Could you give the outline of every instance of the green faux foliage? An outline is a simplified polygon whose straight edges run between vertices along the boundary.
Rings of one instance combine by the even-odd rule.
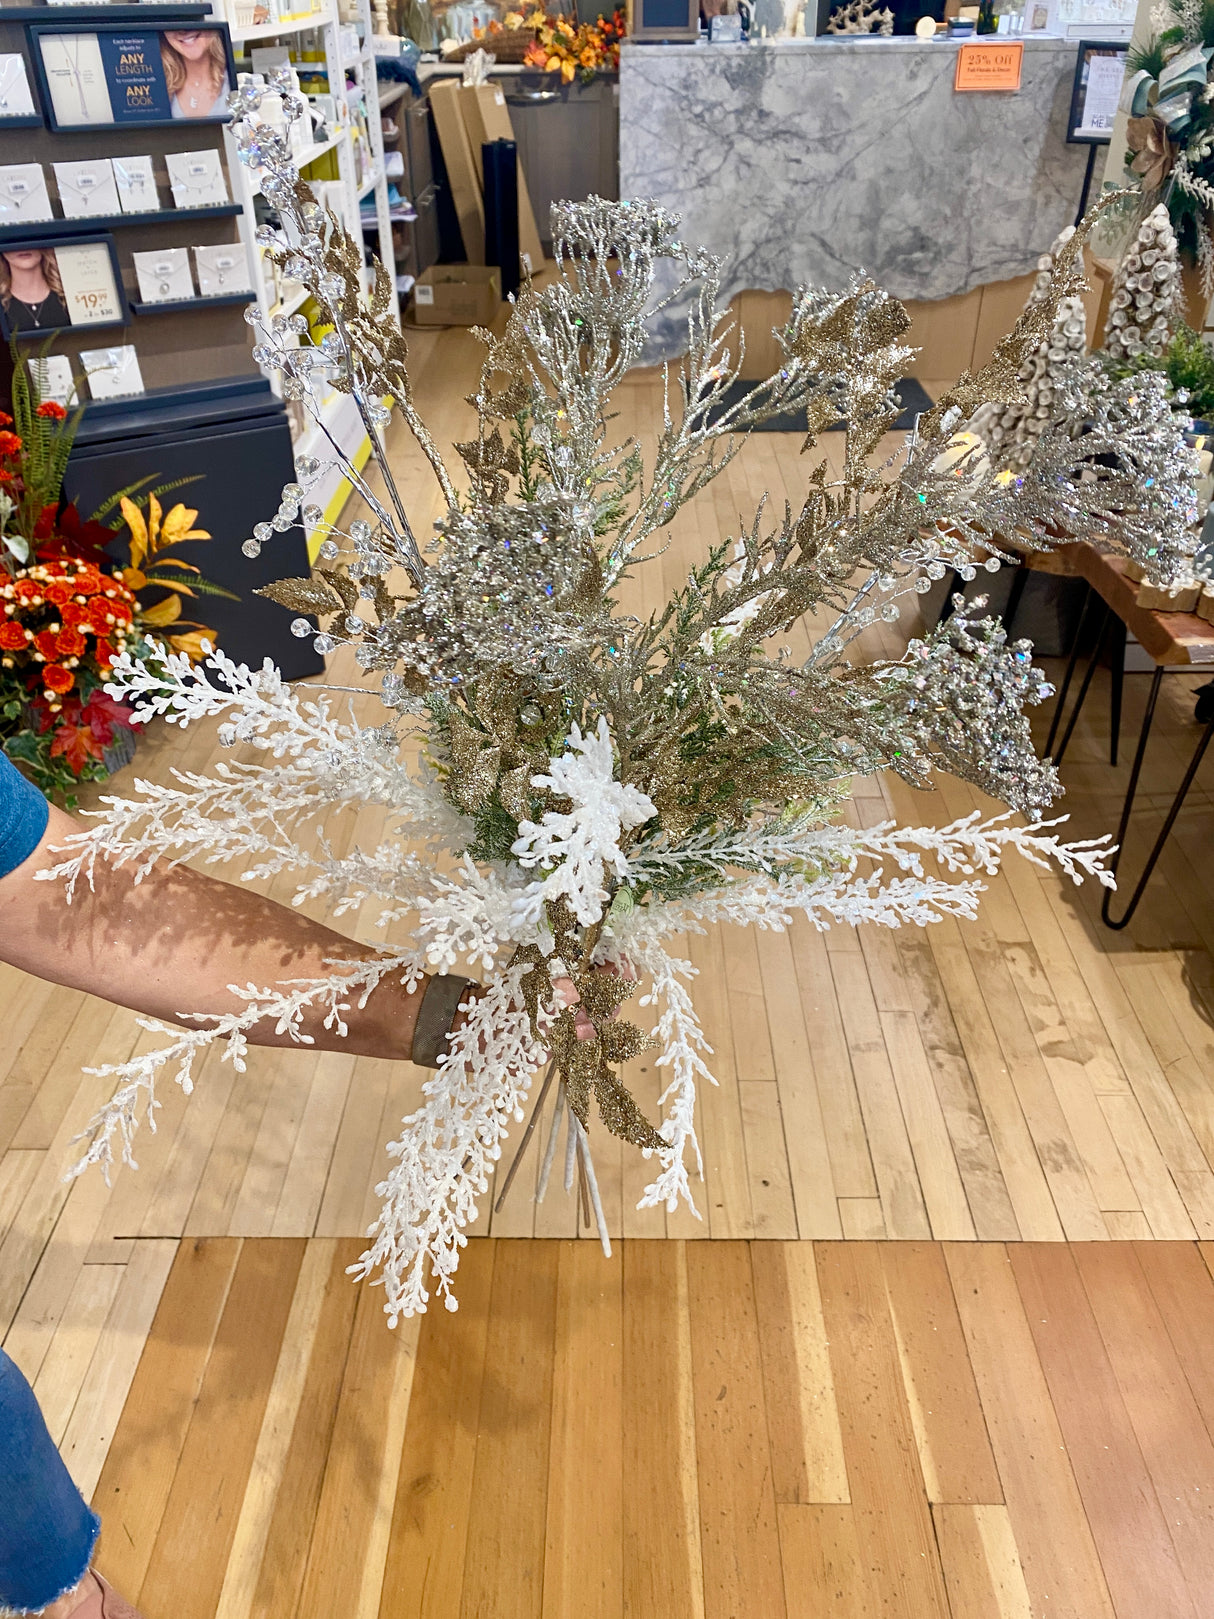
[[[1106,365],[1114,379],[1149,371],[1163,372],[1174,395],[1187,394],[1187,400],[1176,400],[1177,408],[1197,419],[1214,419],[1214,350],[1199,333],[1183,324],[1175,334],[1164,354],[1158,358],[1143,354],[1127,361],[1106,360]]]

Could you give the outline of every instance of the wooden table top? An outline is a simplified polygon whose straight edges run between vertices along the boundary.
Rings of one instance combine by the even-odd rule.
[[[1087,541],[1066,548],[1072,555],[1078,575],[1084,578],[1118,616],[1156,663],[1167,666],[1214,666],[1214,626],[1193,613],[1160,611],[1138,606],[1136,583],[1127,576],[1127,561],[1122,557],[1105,554]]]

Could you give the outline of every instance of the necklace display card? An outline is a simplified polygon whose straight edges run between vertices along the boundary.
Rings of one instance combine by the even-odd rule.
[[[199,292],[204,297],[225,295],[253,290],[246,255],[241,243],[195,247],[193,251]]]
[[[43,169],[38,163],[0,166],[0,225],[10,225],[51,220],[54,216]]]
[[[143,393],[145,389],[135,348],[130,344],[105,349],[81,351],[79,358],[85,370],[90,394],[96,400],[124,397]]]
[[[107,157],[83,161],[53,163],[62,212],[65,218],[101,217],[117,214],[120,210],[119,192],[111,162]]]
[[[183,247],[132,253],[141,300],[148,303],[185,300],[195,296],[187,249]]]
[[[155,181],[151,156],[128,156],[112,160],[115,177],[123,213],[140,214],[159,210],[160,204]]]
[[[181,209],[227,204],[229,199],[224,171],[219,153],[214,150],[200,150],[190,152],[166,154],[165,161],[175,205]]]

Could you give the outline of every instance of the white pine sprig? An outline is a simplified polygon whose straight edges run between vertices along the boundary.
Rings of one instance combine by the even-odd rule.
[[[184,726],[204,717],[228,716],[220,731],[221,743],[248,743],[269,754],[275,763],[220,762],[213,777],[173,770],[176,786],[135,779],[136,797],[102,796],[103,810],[88,813],[99,825],[68,836],[58,849],[71,857],[37,874],[41,880],[65,881],[69,902],[81,877],[92,886],[98,857],[118,868],[134,862],[134,881],[140,881],[159,858],[177,861],[199,858],[211,864],[239,858],[249,881],[290,869],[317,867],[332,872],[332,861],[323,845],[318,858],[299,841],[309,828],[321,827],[343,806],[383,805],[399,816],[412,843],[459,850],[469,841],[471,823],[453,808],[424,765],[414,773],[398,758],[396,742],[354,720],[337,721],[326,700],[310,701],[286,684],[269,664],[255,672],[215,651],[198,670],[184,656],[165,653],[163,670],[124,657],[115,662],[110,694],[132,700],[141,721],[158,715]]]
[[[91,1165],[99,1165],[108,1183],[117,1139],[121,1161],[134,1170],[133,1141],[141,1121],[155,1132],[156,1088],[162,1073],[169,1072],[187,1096],[193,1092],[193,1067],[200,1054],[223,1041],[223,1061],[230,1061],[238,1072],[245,1072],[249,1029],[272,1021],[276,1033],[304,1046],[315,1041],[302,1027],[305,1012],[324,1011],[323,1026],[344,1037],[348,1029],[342,1014],[353,1006],[364,1007],[370,993],[385,979],[397,973],[411,993],[422,978],[422,966],[415,952],[395,950],[369,961],[332,961],[333,973],[322,979],[289,980],[271,988],[229,985],[229,992],[246,1005],[243,1011],[217,1015],[182,1013],[183,1021],[206,1017],[206,1027],[181,1031],[156,1018],[139,1018],[142,1029],[171,1036],[170,1043],[124,1062],[84,1070],[99,1077],[112,1077],[117,1083],[112,1097],[74,1140],[86,1140],[89,1147],[67,1175],[73,1179]]]
[[[654,1032],[661,1048],[656,1066],[668,1070],[669,1080],[658,1101],[667,1112],[659,1131],[670,1145],[658,1154],[661,1171],[644,1190],[637,1208],[664,1206],[673,1214],[681,1198],[699,1219],[689,1181],[687,1155],[690,1151],[697,1175],[703,1179],[703,1162],[694,1122],[698,1082],[718,1083],[700,1054],[713,1055],[695,1012],[693,998],[681,980],[696,977],[697,969],[688,961],[668,954],[655,940],[633,939],[629,958],[634,966],[650,979],[651,986],[637,1004],[662,1008]]]
[[[510,1123],[521,1123],[532,1074],[545,1058],[544,1048],[534,1035],[519,992],[523,969],[510,969],[491,981],[450,1040],[450,1051],[437,1073],[424,1086],[425,1105],[404,1120],[401,1135],[386,1148],[397,1163],[375,1192],[383,1200],[380,1215],[366,1233],[372,1242],[349,1272],[358,1278],[375,1277],[385,1288],[384,1309],[390,1323],[425,1311],[434,1287],[450,1311],[458,1307],[451,1285],[465,1242],[464,1228],[478,1217],[478,1199],[486,1196]]]

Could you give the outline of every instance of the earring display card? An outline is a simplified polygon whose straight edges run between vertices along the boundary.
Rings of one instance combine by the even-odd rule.
[[[119,193],[111,162],[107,157],[83,161],[53,163],[64,218],[98,217],[120,213]]]
[[[246,255],[242,246],[238,243],[218,246],[200,246],[193,249],[199,292],[203,297],[218,296],[253,290]]]
[[[190,270],[188,253],[186,248],[174,248],[151,252],[136,252],[132,254],[141,300],[149,303],[184,300],[195,296]]]
[[[37,163],[0,166],[0,224],[8,225],[51,220],[54,216],[43,169]]]
[[[66,408],[72,408],[79,402],[70,359],[63,355],[44,355],[31,358],[28,362],[35,378],[40,399],[49,400]]]
[[[111,160],[123,213],[137,214],[158,211],[160,207],[151,156],[132,156]]]
[[[80,360],[85,369],[90,394],[95,401],[141,394],[145,389],[135,348],[129,344],[105,349],[81,351]]]
[[[190,152],[166,154],[165,161],[175,206],[184,209],[228,204],[229,200],[225,174],[219,153],[213,149]]]
[[[0,54],[0,120],[17,117],[28,117],[36,114],[24,59],[20,54]]]

